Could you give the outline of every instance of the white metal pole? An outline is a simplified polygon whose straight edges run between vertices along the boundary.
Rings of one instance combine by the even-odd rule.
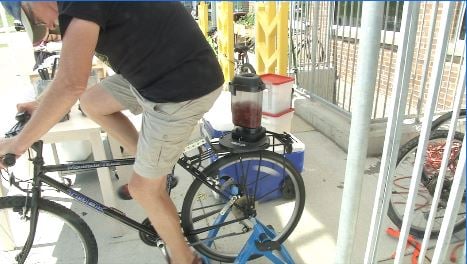
[[[364,171],[364,167],[367,153],[368,137],[368,133],[371,115],[374,93],[374,89],[376,82],[376,74],[380,45],[381,29],[384,6],[384,2],[363,2],[363,9],[371,15],[363,16],[362,21],[362,34],[358,54],[356,88],[352,113],[347,162],[339,225],[337,243],[336,263],[351,263],[351,257],[354,241],[355,231]]]
[[[316,57],[318,41],[318,36],[319,16],[319,8],[320,2],[316,2],[318,1],[312,3],[312,16],[313,21],[312,28],[312,33],[311,31],[312,36],[311,59],[313,73],[315,71],[316,67]],[[312,76],[317,77],[312,74]]]
[[[399,148],[401,132],[401,126],[404,115],[407,99],[409,78],[411,71],[415,41],[415,34],[418,23],[418,16],[420,4],[417,2],[405,2],[402,17],[401,39],[399,40],[395,73],[391,99],[392,111],[388,117],[388,122],[386,131],[380,170],[377,184],[374,204],[371,222],[365,255],[364,263],[375,263],[376,250],[378,246],[379,236],[384,215],[387,211],[391,189],[390,180],[393,176]]]
[[[425,92],[425,86],[427,78],[428,72],[428,67],[430,63],[431,53],[432,55],[432,49],[433,35],[435,31],[435,26],[436,24],[438,7],[439,3],[437,1],[432,3],[431,21],[429,29],[428,42],[426,45],[426,52],[424,58],[424,63],[422,69],[422,75],[420,83],[420,97],[417,103],[417,109],[416,118],[418,122],[421,115],[422,104]],[[425,2],[425,6],[426,6],[428,2]]]
[[[426,152],[428,138],[430,133],[434,109],[437,101],[444,61],[446,53],[449,31],[451,24],[455,2],[443,2],[443,14],[442,12],[440,31],[438,37],[437,48],[434,60],[434,64],[432,69],[433,75],[430,79],[429,91],[422,124],[419,143],[417,147],[417,150],[414,167],[411,178],[410,186],[399,239],[396,251],[395,263],[402,263],[405,249],[410,228],[412,222],[415,199],[417,195]]]

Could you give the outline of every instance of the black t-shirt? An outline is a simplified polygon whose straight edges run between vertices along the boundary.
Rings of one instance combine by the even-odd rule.
[[[59,2],[59,23],[62,35],[66,35],[66,30],[73,17],[95,22],[100,26],[99,38],[96,48],[96,55],[102,59],[117,73],[122,75],[140,92],[142,96],[154,102],[178,102],[193,99],[209,93],[222,85],[224,81],[223,75],[214,52],[203,35],[196,22],[180,2]]]

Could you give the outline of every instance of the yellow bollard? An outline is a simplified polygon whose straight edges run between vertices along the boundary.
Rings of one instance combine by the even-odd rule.
[[[278,51],[277,60],[277,72],[282,75],[287,75],[288,59],[289,42],[288,39],[288,26],[289,6],[289,2],[280,2],[280,7],[278,20],[277,41],[277,53]]]
[[[226,82],[230,81],[234,76],[234,42],[233,19],[233,2],[221,1],[223,2],[217,2],[217,24],[218,34],[217,38],[218,50],[218,59],[220,63],[224,76]]]
[[[198,23],[200,27],[201,30],[205,36],[207,36],[208,26],[208,7],[206,3],[202,1],[202,2],[199,3],[198,8]]]
[[[257,3],[255,27],[256,27],[256,37],[255,50],[257,58],[257,63],[256,67],[259,74],[270,73],[278,73],[284,75],[286,74],[287,65],[288,43],[288,20],[289,2],[280,2],[278,13],[276,9],[277,3],[275,2],[260,2],[262,3]]]

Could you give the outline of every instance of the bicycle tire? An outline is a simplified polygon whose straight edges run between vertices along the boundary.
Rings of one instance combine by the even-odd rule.
[[[298,223],[304,208],[305,198],[305,191],[303,179],[290,162],[281,155],[270,151],[256,151],[242,154],[230,154],[220,158],[208,166],[204,171],[209,180],[218,181],[217,188],[232,194],[234,189],[242,189],[239,183],[244,180],[238,178],[239,174],[249,176],[247,186],[234,203],[241,207],[246,200],[246,194],[252,195],[251,191],[254,190],[255,197],[256,220],[271,227],[277,235],[273,240],[282,244],[292,232]],[[190,235],[196,229],[204,227],[221,217],[217,212],[228,202],[222,199],[199,180],[195,180],[191,185],[188,190],[183,203],[181,216],[182,226],[188,240],[197,251],[211,259],[223,262],[234,262],[251,234],[251,228],[246,224],[251,223],[249,219],[219,228],[219,232],[212,237],[208,235]],[[225,215],[224,223],[244,215],[241,210],[236,210],[235,205],[232,211]],[[205,238],[215,238],[211,245]],[[233,237],[231,233],[240,231],[239,236]],[[275,185],[273,180],[279,180],[281,184]],[[258,190],[256,186],[261,186],[263,190]],[[255,186],[250,185],[255,182]],[[200,211],[202,215],[197,215]],[[267,215],[267,219],[263,218]]]
[[[86,223],[75,213],[69,209],[57,203],[43,199],[38,200],[39,212],[36,234],[33,245],[29,253],[25,263],[77,263],[94,264],[98,263],[98,250],[96,241],[92,232]],[[24,219],[22,215],[26,201],[26,197],[22,196],[12,196],[0,198],[0,217],[5,217],[11,226],[11,235],[16,247],[11,251],[0,251],[0,263],[16,263],[15,258],[20,251],[29,232],[29,221]],[[82,252],[84,256],[75,254],[81,254],[77,251],[80,243],[83,248]],[[74,233],[79,241],[71,241],[72,234],[70,232]],[[64,227],[66,222],[68,228]]]
[[[419,137],[415,137],[401,147],[398,158],[393,180],[391,181],[392,187],[391,198],[387,214],[390,219],[397,227],[401,228],[404,214],[413,165],[419,141]],[[409,233],[417,237],[423,237],[425,232],[427,221],[430,212],[432,196],[435,191],[427,185],[431,182],[436,182],[436,179],[429,179],[427,175],[426,166],[426,161],[425,159],[424,170],[422,174],[416,201],[416,206],[411,227]],[[447,201],[447,197],[441,198],[441,202],[438,206],[431,234],[431,238],[436,238],[439,234],[440,229],[445,207],[443,199]],[[435,144],[442,144],[446,139],[449,132],[445,130],[436,130],[431,134],[428,144],[427,150]],[[465,196],[462,202],[464,204],[459,207],[458,219],[454,227],[454,233],[464,228],[466,223],[465,214]],[[463,139],[463,133],[456,133],[454,137],[456,144],[461,144]],[[446,180],[453,176],[453,172],[447,171],[451,174],[446,174]]]
[[[432,132],[439,129],[444,129],[448,131],[449,127],[443,127],[449,125],[452,118],[452,111],[451,111],[442,115],[435,119],[432,123],[431,132]],[[465,133],[465,127],[466,109],[460,109],[459,113],[459,117],[457,121],[458,123],[463,121],[463,125],[461,122],[461,126],[458,125],[456,131],[460,132]]]

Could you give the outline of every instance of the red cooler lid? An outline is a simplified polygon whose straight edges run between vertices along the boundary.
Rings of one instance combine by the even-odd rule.
[[[294,78],[288,76],[284,76],[275,74],[262,74],[264,75],[260,75],[261,80],[266,84],[270,84],[277,85],[283,84],[289,82],[293,82],[294,80]]]

